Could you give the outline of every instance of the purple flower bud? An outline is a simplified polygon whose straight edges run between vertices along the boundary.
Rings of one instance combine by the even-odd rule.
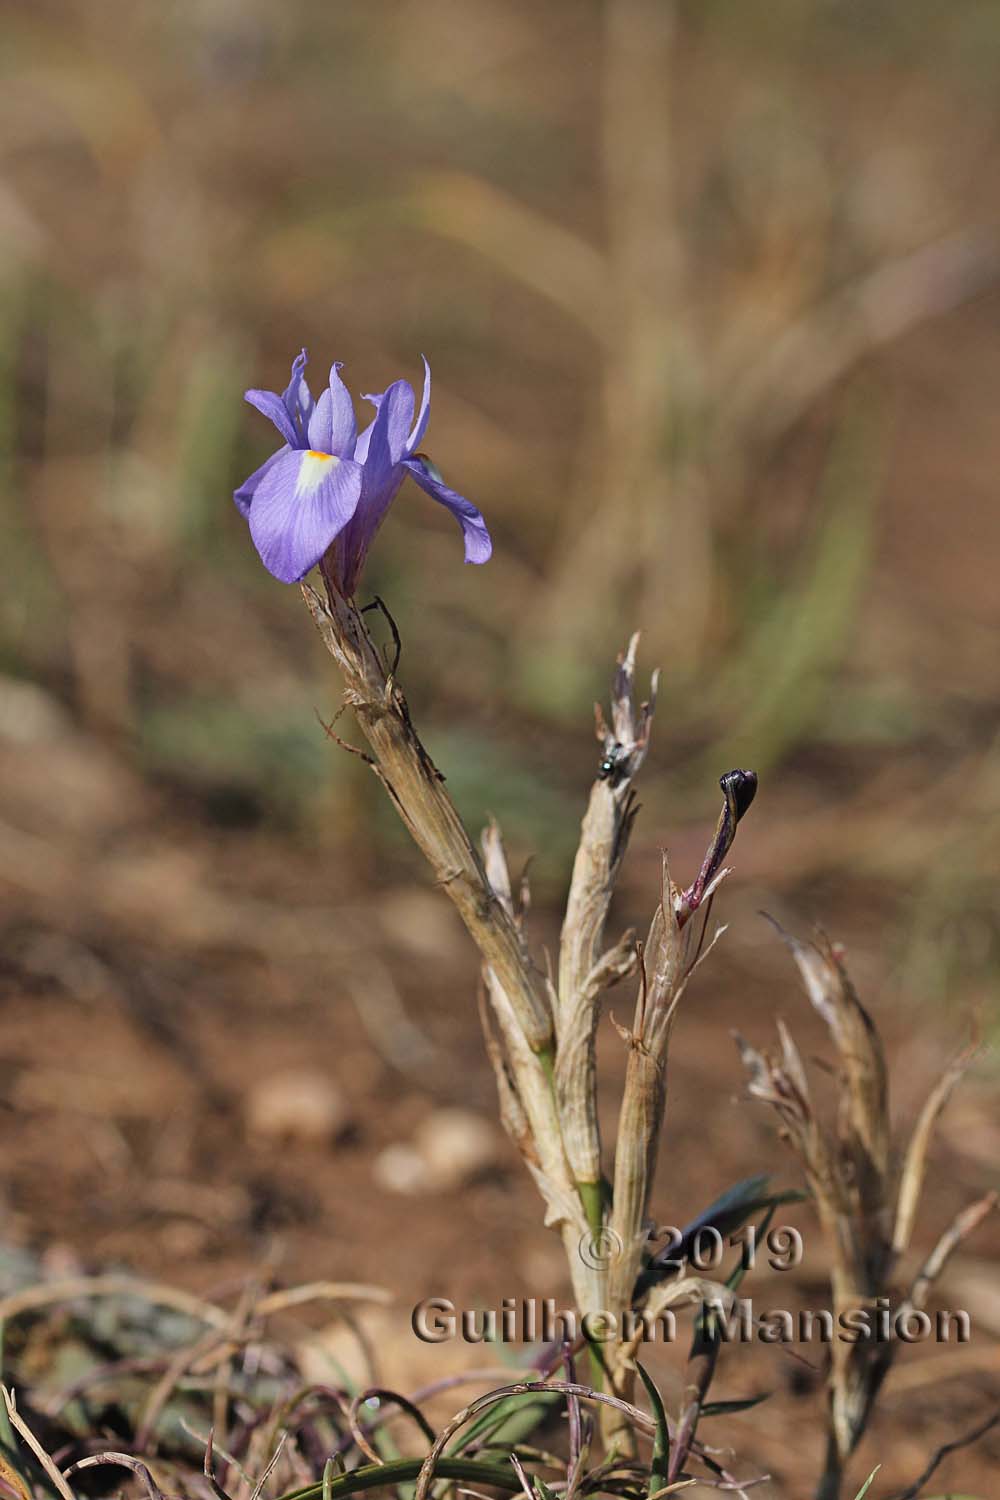
[[[720,786],[725,800],[715,832],[697,879],[681,898],[680,913],[685,921],[700,905],[706,891],[710,886],[733,842],[738,824],[749,809],[756,795],[758,780],[756,773],[750,770],[734,769],[720,777]]]

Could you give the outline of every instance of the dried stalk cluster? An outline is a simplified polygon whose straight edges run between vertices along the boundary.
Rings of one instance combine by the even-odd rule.
[[[780,1057],[759,1051],[737,1037],[752,1094],[773,1106],[782,1122],[782,1132],[801,1162],[830,1251],[832,1304],[835,1320],[848,1310],[876,1308],[878,1298],[890,1298],[894,1323],[924,1309],[930,1290],[954,1250],[997,1203],[992,1192],[960,1213],[916,1271],[903,1275],[902,1259],[908,1252],[924,1181],[928,1149],[938,1117],[977,1050],[970,1046],[949,1065],[924,1104],[897,1173],[891,1151],[887,1067],[879,1033],[851,984],[840,951],[823,937],[813,946],[782,934],[798,966],[809,1000],[828,1028],[838,1057],[836,1127],[831,1133],[818,1117],[805,1067],[788,1029],[779,1021]],[[816,1500],[839,1500],[845,1463],[863,1436],[879,1391],[899,1348],[895,1338],[883,1342],[833,1340],[829,1375],[828,1442],[825,1468]]]
[[[647,752],[656,691],[655,674],[647,701],[637,701],[635,687],[636,636],[620,659],[613,681],[610,726],[598,709],[597,732],[601,753],[576,854],[555,972],[541,973],[529,955],[524,930],[524,899],[513,888],[497,825],[484,830],[481,855],[475,848],[413,726],[402,692],[369,635],[362,613],[328,581],[326,600],[304,585],[304,596],[325,643],[344,673],[346,704],[353,710],[374,754],[366,757],[462,918],[483,957],[485,1038],[497,1081],[502,1121],[542,1192],[547,1222],[563,1239],[576,1301],[581,1314],[620,1313],[632,1306],[648,1234],[649,1199],[665,1105],[667,1048],[675,1012],[703,948],[704,924],[691,919],[707,911],[725,872],[723,861],[757,786],[753,773],[733,771],[721,780],[725,799],[718,827],[697,878],[687,890],[674,886],[664,861],[661,893],[644,946],[629,932],[606,947],[605,932],[610,903],[637,810],[633,783]],[[595,1040],[604,991],[635,974],[639,981],[632,1028],[618,1028],[629,1054],[610,1184],[604,1176],[595,1069]],[[626,1346],[609,1344],[612,1375],[620,1390],[630,1389],[631,1374]]]
[[[388,666],[369,634],[363,614],[328,578],[326,599],[304,585],[304,596],[325,643],[344,674],[345,696],[373,751],[363,757],[378,776],[479,948],[483,962],[482,1016],[503,1122],[540,1189],[549,1223],[562,1237],[578,1310],[593,1320],[610,1313],[620,1335],[622,1313],[639,1308],[650,1320],[677,1301],[702,1302],[681,1416],[670,1432],[666,1482],[681,1482],[691,1453],[711,1464],[695,1435],[718,1354],[718,1329],[708,1308],[731,1304],[740,1271],[723,1287],[684,1271],[685,1251],[673,1260],[647,1256],[650,1195],[664,1113],[670,1032],[689,978],[716,939],[703,948],[708,915],[737,826],[757,790],[754,773],[734,770],[721,779],[725,803],[699,875],[687,889],[674,885],[664,858],[660,895],[644,945],[630,931],[609,945],[604,939],[610,904],[637,810],[633,783],[647,753],[656,693],[655,674],[647,701],[636,700],[634,636],[613,680],[610,726],[596,713],[601,756],[581,828],[556,963],[541,971],[530,958],[525,934],[526,888],[515,894],[498,827],[490,824],[476,849],[415,730],[395,675],[400,645],[390,618],[397,660]],[[811,947],[786,937],[813,1005],[830,1031],[841,1064],[836,1132],[827,1131],[817,1116],[805,1068],[789,1033],[780,1023],[781,1055],[776,1059],[740,1041],[752,1093],[773,1105],[800,1160],[831,1250],[833,1318],[886,1298],[910,1244],[934,1124],[972,1055],[967,1051],[949,1067],[926,1103],[897,1175],[891,1157],[886,1063],[877,1030],[850,984],[838,952],[826,942]],[[895,1342],[832,1341],[827,1457],[817,1500],[839,1500],[845,1463],[858,1444],[896,1350]],[[631,1027],[616,1026],[628,1052],[610,1182],[605,1175],[596,1087],[595,1044],[603,992],[633,975],[638,988]],[[992,1193],[960,1214],[907,1285],[895,1317],[920,1310],[951,1252],[996,1203]],[[621,1412],[630,1409],[638,1339],[609,1341],[603,1353],[611,1384],[603,1439],[612,1449],[629,1446]],[[727,1191],[684,1234],[707,1223],[737,1227],[751,1214],[783,1200],[766,1194],[766,1179],[754,1178]]]

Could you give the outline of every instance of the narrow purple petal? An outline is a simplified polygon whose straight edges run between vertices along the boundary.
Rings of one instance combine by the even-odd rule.
[[[408,438],[406,456],[412,456],[418,448],[426,432],[429,418],[431,387],[431,378],[429,364],[425,356],[421,355],[424,366],[424,383],[421,403],[414,427]]]
[[[351,397],[339,374],[343,363],[337,362],[330,367],[329,388],[332,400],[331,431],[331,446],[327,451],[339,457],[352,456],[357,439],[357,425]]]
[[[307,427],[308,446],[312,450],[328,454],[332,453],[332,397],[329,389],[325,389],[317,400]]]
[[[343,535],[339,547],[343,580],[346,592],[353,593],[361,573],[367,552],[405,476],[403,467],[394,463],[390,446],[389,425],[395,402],[391,389],[376,400],[377,417],[358,439],[354,455],[363,461],[363,477],[361,494],[355,515]]]
[[[304,439],[309,421],[315,404],[303,372],[308,362],[307,350],[303,349],[293,362],[290,382],[282,397],[286,409],[300,439]]]
[[[364,395],[363,399],[376,405],[377,417],[385,422],[389,448],[392,463],[398,463],[409,454],[408,442],[410,430],[413,423],[415,400],[412,388],[406,380],[395,381],[384,393]]]
[[[359,452],[365,439],[363,460],[365,477],[362,498],[363,505],[372,500],[385,488],[394,463],[389,430],[389,422],[393,407],[392,401],[379,397],[375,419],[359,438],[355,452]],[[392,388],[384,396],[390,395]],[[375,399],[367,396],[366,400]]]
[[[338,373],[343,366],[337,362],[331,367],[329,386],[320,396],[308,425],[308,442],[312,449],[340,457],[353,455],[357,439],[357,429],[352,400]]]
[[[492,544],[483,516],[472,503],[444,484],[433,465],[424,456],[418,455],[404,461],[404,465],[418,485],[433,498],[448,509],[461,526],[464,538],[466,562],[481,564],[489,560],[492,552]]]
[[[244,399],[257,409],[273,423],[290,447],[297,448],[302,446],[301,440],[290,417],[282,397],[273,392],[252,389],[244,392]]]
[[[353,456],[358,463],[365,463],[368,454],[370,442],[375,423],[374,419],[368,426],[361,431],[357,438]],[[365,400],[372,400],[372,397],[364,397]]]
[[[282,582],[291,583],[301,579],[320,559],[353,516],[361,492],[362,470],[355,462],[309,452],[295,451],[283,454],[256,486],[248,522],[254,543],[267,569]]]
[[[245,520],[249,516],[251,502],[256,490],[261,481],[280,458],[291,451],[287,444],[269,457],[262,466],[255,471],[234,493],[234,500]]]

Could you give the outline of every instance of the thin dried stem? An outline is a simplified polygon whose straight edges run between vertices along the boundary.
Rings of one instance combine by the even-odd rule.
[[[86,1457],[75,1462],[63,1471],[65,1478],[79,1470],[107,1465],[116,1465],[129,1469],[138,1476],[142,1483],[149,1500],[164,1500],[163,1492],[156,1483],[148,1467],[140,1460],[133,1455],[114,1451],[108,1451],[103,1453]]]
[[[936,1125],[954,1090],[978,1052],[978,1047],[972,1046],[965,1050],[950,1064],[932,1090],[921,1112],[908,1145],[901,1173],[892,1243],[893,1252],[899,1256],[909,1247],[925,1175],[927,1155]]]
[[[903,1309],[909,1306],[920,1310],[925,1304],[930,1290],[942,1273],[948,1261],[959,1246],[985,1219],[997,1206],[1000,1194],[994,1189],[961,1211],[941,1236],[931,1253],[925,1260],[912,1285]]]
[[[997,1411],[962,1436],[939,1447],[920,1476],[912,1484],[888,1497],[888,1500],[916,1500],[923,1488],[928,1482],[945,1458],[954,1452],[972,1445],[1000,1423],[1000,1411]]]
[[[404,823],[434,870],[436,880],[447,893],[480,950],[509,997],[524,1036],[534,1053],[551,1058],[553,1043],[553,1022],[544,984],[528,960],[512,917],[489,885],[484,867],[444,786],[443,780],[415,731],[404,696],[393,678],[388,674],[358,609],[330,584],[325,602],[310,586],[302,585],[303,596],[324,643],[344,673],[346,699],[373,751],[376,771]]]
[[[26,1288],[0,1299],[0,1323],[6,1323],[24,1312],[36,1310],[56,1302],[69,1301],[82,1297],[132,1297],[150,1304],[171,1307],[217,1329],[228,1327],[232,1315],[227,1310],[185,1291],[158,1282],[114,1274],[66,1278]]]
[[[73,1492],[51,1458],[16,1409],[14,1392],[5,1385],[1,1385],[0,1390],[10,1424],[27,1445],[63,1500],[75,1500]]]
[[[255,1484],[249,1500],[259,1500],[268,1479],[275,1468],[279,1460],[287,1439],[287,1433],[281,1433],[273,1454]]]

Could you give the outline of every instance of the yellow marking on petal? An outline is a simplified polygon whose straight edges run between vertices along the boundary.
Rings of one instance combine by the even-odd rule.
[[[317,489],[326,476],[327,466],[331,464],[335,466],[341,461],[335,456],[314,450],[307,450],[303,455],[295,491],[297,497],[307,496]]]

